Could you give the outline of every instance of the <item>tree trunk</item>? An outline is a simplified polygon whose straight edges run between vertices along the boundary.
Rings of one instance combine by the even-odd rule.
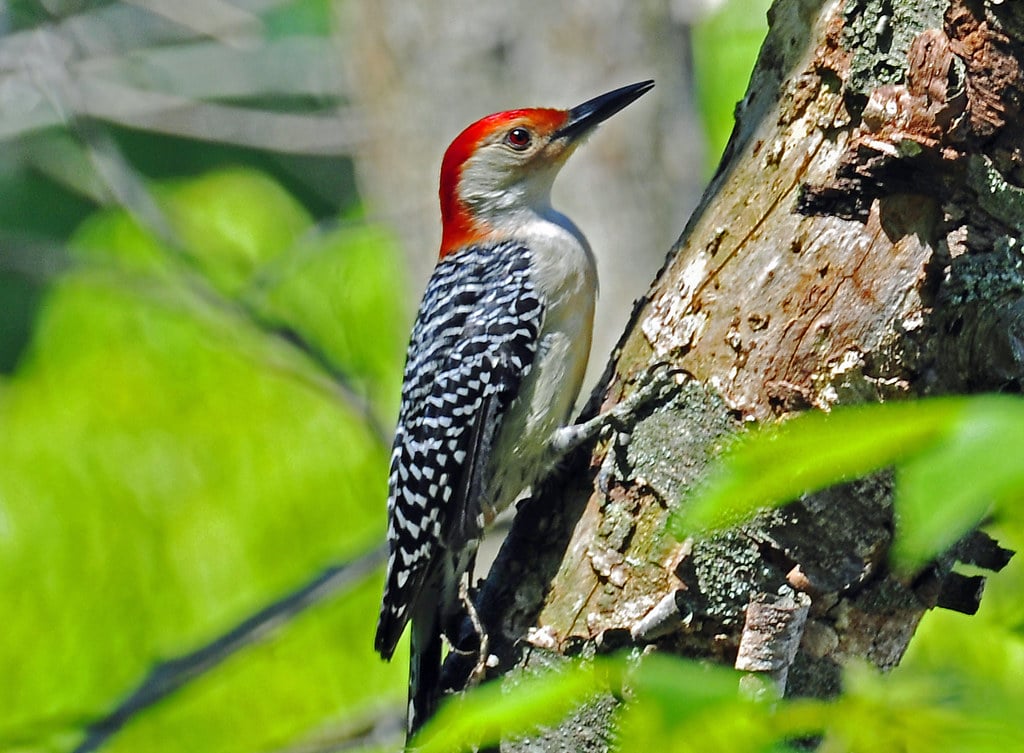
[[[751,421],[769,422],[794,412],[848,403],[993,389],[1020,389],[1024,353],[1024,264],[1018,238],[1024,228],[1021,108],[1024,91],[1024,8],[1021,3],[972,0],[778,0],[770,13],[771,27],[719,172],[621,341],[590,411],[620,399],[634,375],[659,361],[693,375],[680,395],[639,422],[629,442],[601,443],[590,457],[576,456],[520,509],[513,530],[480,593],[480,610],[502,671],[559,655],[653,644],[660,650],[712,659],[770,675],[787,694],[824,697],[837,692],[841,665],[856,657],[886,669],[898,663],[924,611],[939,605],[970,613],[977,605],[980,581],[951,573],[955,559],[995,567],[1000,552],[984,534],[975,534],[911,582],[886,567],[893,526],[887,473],[811,496],[710,540],[678,542],[663,533],[667,516],[704,472],[726,438]],[[594,481],[601,463],[616,469],[605,492]],[[462,687],[465,668],[452,661],[447,668],[452,687]],[[558,749],[557,731],[539,749]]]

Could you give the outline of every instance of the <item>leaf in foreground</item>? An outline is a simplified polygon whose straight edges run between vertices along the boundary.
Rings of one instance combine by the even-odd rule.
[[[725,527],[746,520],[763,507],[782,505],[804,494],[852,480],[893,465],[897,468],[896,510],[898,534],[893,554],[899,566],[912,570],[943,551],[982,520],[995,503],[997,511],[1013,514],[1009,501],[1019,498],[1024,490],[1024,466],[1016,460],[1024,454],[1024,401],[1010,396],[990,395],[976,397],[944,398],[835,409],[831,414],[808,413],[778,426],[759,429],[730,448],[717,471],[673,519],[673,532],[681,536],[698,531]]]

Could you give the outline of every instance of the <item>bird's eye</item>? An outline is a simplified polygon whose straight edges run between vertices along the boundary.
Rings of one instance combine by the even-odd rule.
[[[530,146],[532,139],[530,132],[526,129],[521,127],[516,127],[509,131],[505,139],[506,143],[514,149],[521,151],[526,149]]]

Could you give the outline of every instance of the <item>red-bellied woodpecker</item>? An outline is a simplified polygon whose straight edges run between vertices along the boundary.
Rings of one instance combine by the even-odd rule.
[[[388,506],[390,558],[374,647],[388,660],[407,622],[412,621],[408,731],[414,732],[433,712],[440,693],[441,635],[453,635],[463,614],[459,586],[472,563],[484,528],[572,447],[597,433],[600,421],[565,427],[587,366],[597,285],[594,257],[578,227],[550,206],[550,193],[555,176],[573,151],[597,125],[653,88],[650,80],[611,91],[571,109],[520,109],[489,115],[466,128],[448,148],[441,166],[440,197],[443,228],[440,258],[423,298],[408,349],[400,414],[391,459]]]

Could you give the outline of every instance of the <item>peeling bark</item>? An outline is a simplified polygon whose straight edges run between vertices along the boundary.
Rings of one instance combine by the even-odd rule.
[[[757,594],[752,597],[747,607],[735,664],[736,669],[752,673],[764,673],[771,681],[771,691],[780,696],[784,694],[789,670],[795,659],[801,644],[811,601],[810,595],[797,591],[781,595]],[[754,686],[758,692],[762,692],[765,686]]]
[[[1019,391],[1024,370],[1024,169],[1024,6],[978,0],[779,0],[771,10],[771,27],[720,170],[614,354],[600,399],[607,406],[629,391],[631,376],[655,362],[666,362],[693,375],[681,394],[640,421],[627,442],[602,443],[590,458],[575,457],[522,507],[505,547],[480,592],[480,608],[502,671],[530,661],[531,649],[566,655],[640,645],[767,671],[792,695],[830,696],[837,692],[842,664],[860,658],[884,669],[897,665],[924,612],[939,605],[972,613],[983,581],[950,574],[957,558],[995,570],[1005,564],[1006,552],[978,533],[909,581],[886,566],[893,530],[890,475],[883,474],[816,494],[708,540],[678,542],[663,534],[666,519],[729,439],[750,421],[769,422],[803,410],[860,402],[995,389]],[[606,492],[594,487],[594,475],[610,453],[618,472]],[[460,669],[454,661],[448,667],[452,687],[461,687]]]

